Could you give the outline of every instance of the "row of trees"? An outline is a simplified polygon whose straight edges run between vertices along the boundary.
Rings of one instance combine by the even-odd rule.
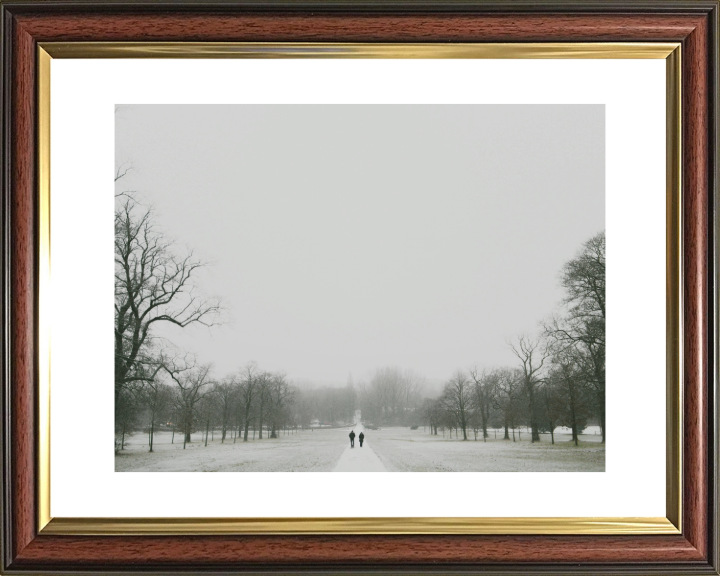
[[[318,421],[324,424],[352,423],[356,404],[354,387],[303,390],[291,385],[283,374],[262,371],[252,362],[238,372],[218,380],[212,379],[210,366],[160,358],[161,366],[155,377],[134,388],[135,394],[123,396],[125,402],[118,413],[119,435],[119,449],[124,449],[125,434],[139,428],[147,430],[149,447],[152,453],[154,433],[159,429],[173,431],[172,443],[178,433],[185,447],[194,432],[203,432],[206,446],[209,436],[217,431],[221,443],[268,438],[277,438],[282,432],[289,433],[310,428]]]
[[[261,371],[253,364],[248,365],[241,373],[218,380],[212,379],[210,365],[196,365],[191,362],[171,360],[161,357],[158,361],[160,368],[153,379],[149,379],[140,386],[134,388],[135,393],[126,398],[127,408],[118,415],[121,431],[120,446],[122,450],[125,432],[141,427],[148,430],[150,451],[153,451],[153,436],[158,426],[164,429],[171,427],[174,437],[176,432],[182,436],[184,445],[191,440],[191,434],[198,431],[204,432],[206,445],[209,433],[218,430],[223,443],[230,435],[234,441],[239,437],[247,442],[251,430],[262,440],[264,430],[267,437],[274,438],[283,430],[287,430],[295,419],[290,409],[295,391],[282,374]]]
[[[536,339],[522,335],[509,345],[517,359],[515,366],[500,369],[459,371],[447,382],[440,399],[424,401],[424,419],[435,435],[439,427],[459,430],[466,441],[470,430],[486,440],[488,427],[504,428],[504,439],[510,439],[510,430],[519,425],[530,427],[532,442],[540,441],[540,433],[549,432],[553,443],[555,426],[569,426],[576,446],[580,432],[593,420],[600,426],[603,443],[606,435],[605,418],[605,235],[603,231],[586,242],[575,258],[566,263],[561,272],[561,282],[566,294],[560,311],[542,324],[541,334]]]

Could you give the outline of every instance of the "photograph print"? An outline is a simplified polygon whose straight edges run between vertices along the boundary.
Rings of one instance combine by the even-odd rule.
[[[605,105],[117,105],[115,109],[115,340],[114,448],[116,472],[605,472]]]

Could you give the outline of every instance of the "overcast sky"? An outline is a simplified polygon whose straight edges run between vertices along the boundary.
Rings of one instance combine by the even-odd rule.
[[[558,283],[558,272],[587,239],[605,228],[605,122],[603,105],[123,105],[116,112],[116,161],[132,167],[122,186],[137,191],[156,208],[158,223],[180,246],[213,263],[200,279],[204,292],[222,297],[230,318],[223,327],[162,330],[174,344],[213,364],[219,377],[254,359],[263,369],[284,371],[291,380],[344,385],[350,373],[358,383],[377,367],[392,365],[413,370],[433,381],[446,380],[458,367],[511,365],[514,360],[506,341],[521,333],[536,334],[539,322],[556,308],[563,295]]]

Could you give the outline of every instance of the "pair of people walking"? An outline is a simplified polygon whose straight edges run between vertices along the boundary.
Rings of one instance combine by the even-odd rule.
[[[354,430],[351,430],[351,432],[349,435],[351,447],[352,449],[354,446],[355,435]],[[364,432],[363,434],[362,430],[358,436],[359,443],[361,448],[363,443],[364,437]]]

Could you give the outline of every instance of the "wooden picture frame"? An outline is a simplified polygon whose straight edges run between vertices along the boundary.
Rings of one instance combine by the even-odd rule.
[[[123,0],[114,3],[74,1],[2,2],[2,155],[3,392],[2,463],[3,480],[2,569],[4,573],[195,571],[218,572],[372,572],[403,571],[509,573],[548,572],[597,572],[718,573],[717,382],[717,150],[718,2],[708,1],[546,3],[506,2],[332,2],[174,2]],[[681,204],[669,210],[669,231],[677,224],[678,243],[668,242],[668,295],[677,297],[678,306],[669,305],[669,334],[678,336],[668,360],[669,381],[674,374],[682,397],[668,396],[672,434],[668,436],[668,517],[656,526],[647,523],[644,530],[563,530],[561,519],[535,530],[499,523],[485,530],[448,526],[435,530],[406,524],[362,530],[362,523],[345,523],[340,528],[292,525],[277,531],[277,525],[241,530],[215,522],[157,523],[51,522],[49,517],[45,407],[43,330],[39,313],[47,244],[47,214],[40,191],[47,186],[47,125],[42,118],[48,102],[40,88],[49,54],[84,55],[95,43],[122,57],[129,43],[141,42],[150,54],[154,46],[168,50],[169,43],[212,43],[217,56],[225,43],[328,43],[366,47],[381,44],[579,44],[623,43],[631,51],[633,44],[659,43],[680,46],[668,58],[669,97],[677,97],[677,117],[668,116],[668,187],[678,191]],[[189,56],[181,47],[174,56]]]

